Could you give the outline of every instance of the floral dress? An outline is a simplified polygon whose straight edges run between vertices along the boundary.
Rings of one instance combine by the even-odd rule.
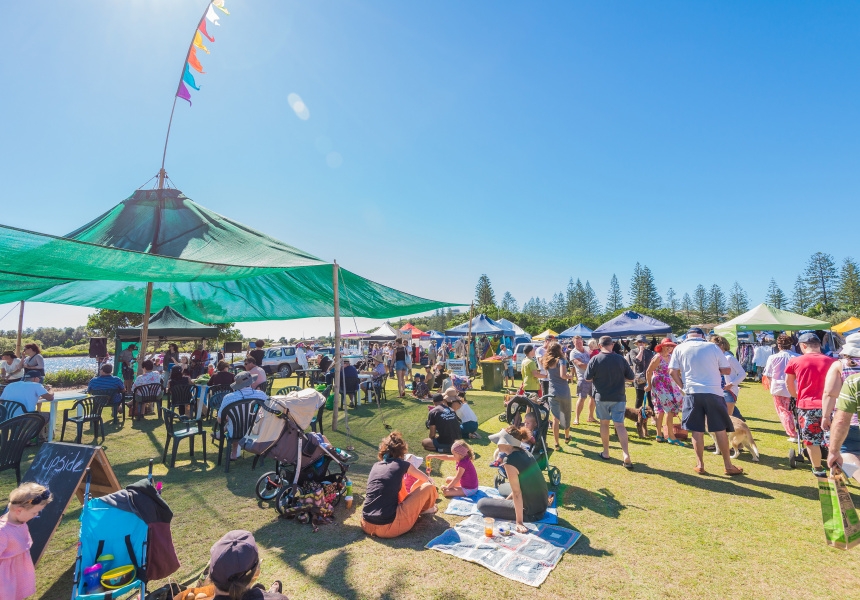
[[[683,398],[682,392],[671,378],[669,374],[668,363],[661,355],[660,361],[652,377],[652,401],[654,405],[655,414],[661,412],[679,414],[681,410]]]

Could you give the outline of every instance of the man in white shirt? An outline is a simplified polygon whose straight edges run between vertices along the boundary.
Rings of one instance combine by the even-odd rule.
[[[218,413],[217,420],[220,425],[222,420],[222,416],[229,405],[245,400],[258,400],[261,404],[269,398],[263,391],[252,389],[252,384],[254,380],[253,374],[249,371],[238,373],[235,378],[234,383],[230,386],[234,391],[224,396]],[[241,455],[241,451],[237,442],[233,442],[230,454],[230,460],[235,460]],[[232,438],[232,423],[228,423],[227,430],[227,436]],[[220,426],[216,424],[216,432],[220,430]],[[254,361],[250,356],[247,360]]]
[[[772,350],[770,346],[762,345],[754,348],[753,353],[753,361],[756,367],[755,381],[761,381],[763,373],[767,363],[768,358],[772,355]]]
[[[8,384],[0,395],[0,399],[18,402],[23,405],[27,412],[37,412],[42,401],[53,401],[54,395],[40,383],[41,376],[37,373],[30,372],[25,374],[22,380]]]
[[[687,333],[687,339],[673,351],[669,365],[670,376],[684,393],[682,413],[682,426],[691,433],[697,461],[694,471],[699,474],[707,474],[703,463],[704,441],[704,433],[706,428],[714,437],[723,459],[726,474],[732,476],[743,474],[743,470],[733,465],[730,458],[727,431],[735,431],[725,404],[721,375],[729,375],[732,371],[730,365],[722,350],[714,344],[705,340],[703,331],[698,328],[691,328]]]
[[[542,346],[535,349],[535,356],[536,363],[543,379],[541,380],[542,394],[544,395],[548,394],[549,386],[549,380],[547,377],[547,373],[543,365],[543,358],[550,344],[555,340],[555,336],[547,335]]]
[[[244,365],[246,372],[250,372],[253,378],[251,386],[257,390],[262,389],[264,390],[267,382],[267,377],[264,369],[256,365],[256,362],[254,358],[249,356],[244,361]]]
[[[505,344],[500,344],[498,355],[502,360],[503,366],[503,386],[508,388],[508,383],[510,380],[510,385],[514,386],[514,371],[511,359],[512,355],[511,351],[507,350]]]
[[[791,443],[795,443],[797,434],[794,423],[794,418],[790,408],[791,395],[787,388],[785,380],[785,371],[790,359],[799,355],[791,350],[792,346],[792,339],[783,333],[777,339],[778,352],[768,357],[763,375],[768,378],[770,390],[778,416]]]

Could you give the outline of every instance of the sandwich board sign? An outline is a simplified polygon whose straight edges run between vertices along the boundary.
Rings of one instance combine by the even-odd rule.
[[[448,359],[447,362],[447,367],[450,372],[458,376],[467,377],[468,375],[466,368],[466,359]]]

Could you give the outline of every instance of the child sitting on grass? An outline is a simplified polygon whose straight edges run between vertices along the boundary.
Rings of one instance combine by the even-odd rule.
[[[428,454],[426,459],[448,460],[457,461],[456,465],[457,471],[454,477],[447,477],[445,483],[441,489],[445,497],[459,497],[463,496],[470,497],[477,493],[479,484],[476,470],[473,463],[474,455],[468,444],[461,440],[456,440],[451,447],[452,455],[440,454]]]
[[[24,483],[10,493],[8,512],[0,518],[0,583],[0,597],[14,599],[30,597],[36,593],[35,569],[29,550],[33,543],[27,523],[38,515],[52,499],[50,491],[44,486],[34,483]]]
[[[416,374],[413,380],[413,396],[420,400],[425,400],[429,399],[430,393],[429,389],[425,381],[424,375],[420,374]]]

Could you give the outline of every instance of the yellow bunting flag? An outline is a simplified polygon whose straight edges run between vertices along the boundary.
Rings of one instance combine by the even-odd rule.
[[[209,51],[203,43],[202,38],[200,31],[197,31],[194,36],[193,45],[201,49],[209,55]]]

